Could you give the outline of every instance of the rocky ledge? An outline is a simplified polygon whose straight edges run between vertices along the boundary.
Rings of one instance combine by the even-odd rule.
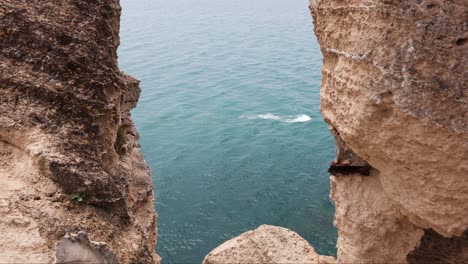
[[[203,264],[247,263],[289,263],[293,264],[302,263],[333,264],[336,262],[333,257],[321,256],[301,237],[296,233],[288,229],[280,227],[267,225],[263,225],[254,230],[245,232],[239,236],[224,243],[209,253],[204,259]]]
[[[0,262],[10,263],[17,262],[51,263],[55,260],[57,243],[66,236],[85,232],[93,244],[106,245],[106,252],[111,252],[120,263],[159,263],[159,257],[153,252],[156,241],[156,216],[150,171],[141,154],[138,137],[129,112],[137,103],[140,91],[138,81],[120,72],[118,68],[116,51],[119,44],[120,5],[118,0],[73,0],[39,1],[3,0],[0,6],[0,234]],[[86,260],[74,259],[75,263]]]

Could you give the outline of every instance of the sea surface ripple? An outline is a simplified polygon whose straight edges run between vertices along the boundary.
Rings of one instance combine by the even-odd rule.
[[[329,176],[326,171],[334,153],[333,140],[320,114],[319,105],[322,57],[315,38],[307,0],[164,0],[120,0],[123,7],[121,25],[121,45],[118,52],[120,69],[141,80],[142,94],[137,107],[132,114],[141,136],[141,144],[146,159],[152,170],[157,201],[156,208],[159,214],[157,252],[163,257],[163,263],[200,263],[207,253],[225,241],[262,224],[270,224],[290,228],[305,238],[322,254],[336,255],[336,231],[333,225],[333,206],[329,199]]]

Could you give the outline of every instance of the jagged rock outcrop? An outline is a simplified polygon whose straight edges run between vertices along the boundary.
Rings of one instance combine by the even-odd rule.
[[[313,0],[311,4],[315,31],[324,57],[322,73],[321,110],[325,119],[339,141],[373,168],[369,178],[358,175],[332,177],[332,197],[336,205],[335,221],[339,232],[338,245],[338,262],[344,263],[353,262],[406,262],[410,251],[412,263],[418,263],[418,257],[427,256],[422,261],[438,261],[427,254],[418,254],[421,237],[431,229],[438,233],[440,237],[432,236],[432,243],[451,247],[451,242],[465,245],[459,239],[448,240],[444,244],[433,240],[462,235],[468,227],[468,84],[468,23],[468,2],[462,0],[446,1],[419,0],[405,1],[355,1]],[[460,263],[467,260],[462,254],[458,253]],[[447,255],[445,259],[454,259]]]
[[[280,227],[267,225],[263,225],[254,230],[248,231],[232,239],[227,241],[209,253],[205,258],[203,264],[247,263],[303,263],[330,264],[336,263],[334,257],[321,256],[310,246],[308,242],[301,237],[296,233],[288,229]]]
[[[120,7],[118,0],[98,0],[94,1],[78,0],[38,1],[1,0],[0,9],[0,229],[0,262],[40,262],[49,263],[54,261],[56,244],[68,233],[86,232],[93,241],[105,242],[121,263],[158,263],[159,258],[154,251],[156,240],[156,216],[150,171],[141,154],[137,133],[130,117],[130,109],[136,106],[140,91],[137,80],[123,74],[118,69],[116,52],[119,42]]]

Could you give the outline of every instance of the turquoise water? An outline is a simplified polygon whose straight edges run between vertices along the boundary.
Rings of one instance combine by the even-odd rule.
[[[334,157],[333,140],[319,112],[320,71],[322,58],[314,33],[307,0],[122,0],[121,45],[119,52],[119,63],[122,70],[141,80],[142,93],[138,106],[132,113],[141,137],[142,150],[153,172],[159,217],[159,234],[157,250],[165,263],[200,263],[206,254],[224,241],[263,224],[279,225],[294,230],[310,242],[322,254],[335,255],[336,231],[333,225],[333,206],[329,199],[329,177],[326,171],[329,163]]]

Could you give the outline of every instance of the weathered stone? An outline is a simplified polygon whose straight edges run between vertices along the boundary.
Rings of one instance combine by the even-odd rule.
[[[138,142],[138,136],[130,115],[130,109],[136,106],[140,91],[137,80],[123,74],[118,70],[116,52],[119,42],[120,5],[118,0],[78,0],[36,1],[2,0],[0,7],[0,197],[3,201],[0,218],[0,262],[39,262],[50,263],[54,255],[54,246],[68,232],[87,231],[96,240],[106,242],[113,250],[121,263],[158,263],[159,257],[153,252],[156,241],[156,216],[154,206],[153,186],[149,169],[142,156]],[[16,218],[22,220],[22,225],[12,220]]]
[[[275,226],[263,225],[252,231],[247,231],[239,236],[227,241],[209,253],[202,262],[205,264],[245,263],[309,263],[328,264],[335,263],[334,257],[319,256],[308,242],[301,237],[296,233],[288,229]]]
[[[444,264],[463,264],[467,263],[468,257],[468,231],[465,231],[462,236],[456,236],[449,238],[444,237],[430,229],[424,231],[425,232],[422,238],[419,247],[409,253],[407,259],[408,263],[413,264],[425,263]]]
[[[433,229],[446,236],[459,235],[468,227],[468,180],[468,168],[466,164],[468,144],[468,100],[467,49],[465,44],[458,45],[457,40],[464,37],[468,29],[467,1],[436,2],[414,1],[366,1],[362,2],[316,1],[311,5],[314,18],[315,31],[324,57],[323,74],[321,93],[321,108],[324,118],[337,132],[344,143],[373,167],[380,171],[384,191],[400,206],[403,213],[419,226]]]
[[[380,183],[378,172],[374,170],[368,178],[358,175],[351,177],[331,177],[331,197],[335,203],[335,224],[338,228],[338,239],[337,243],[338,253],[338,261],[344,263],[405,263],[407,254],[416,248],[423,233],[422,229],[411,223],[405,216],[400,213],[397,205],[387,197]]]
[[[109,249],[108,249],[106,244],[92,241],[91,242],[85,232],[79,232],[75,235],[66,235],[58,244],[56,250],[56,255],[55,264],[65,264],[69,263],[80,264],[86,264],[90,263],[101,264],[118,264],[119,262],[117,258],[113,252]]]
[[[468,26],[468,2],[463,0],[445,1],[412,0],[408,1],[359,1],[313,0],[311,4],[315,30],[323,56],[321,99],[321,112],[338,140],[337,145],[344,145],[356,155],[369,163],[372,168],[370,177],[332,177],[332,197],[336,205],[335,221],[339,231],[338,246],[338,263],[362,262],[407,262],[406,255],[418,246],[423,229],[431,229],[445,237],[461,236],[468,228],[468,92],[468,49],[466,45]]]

